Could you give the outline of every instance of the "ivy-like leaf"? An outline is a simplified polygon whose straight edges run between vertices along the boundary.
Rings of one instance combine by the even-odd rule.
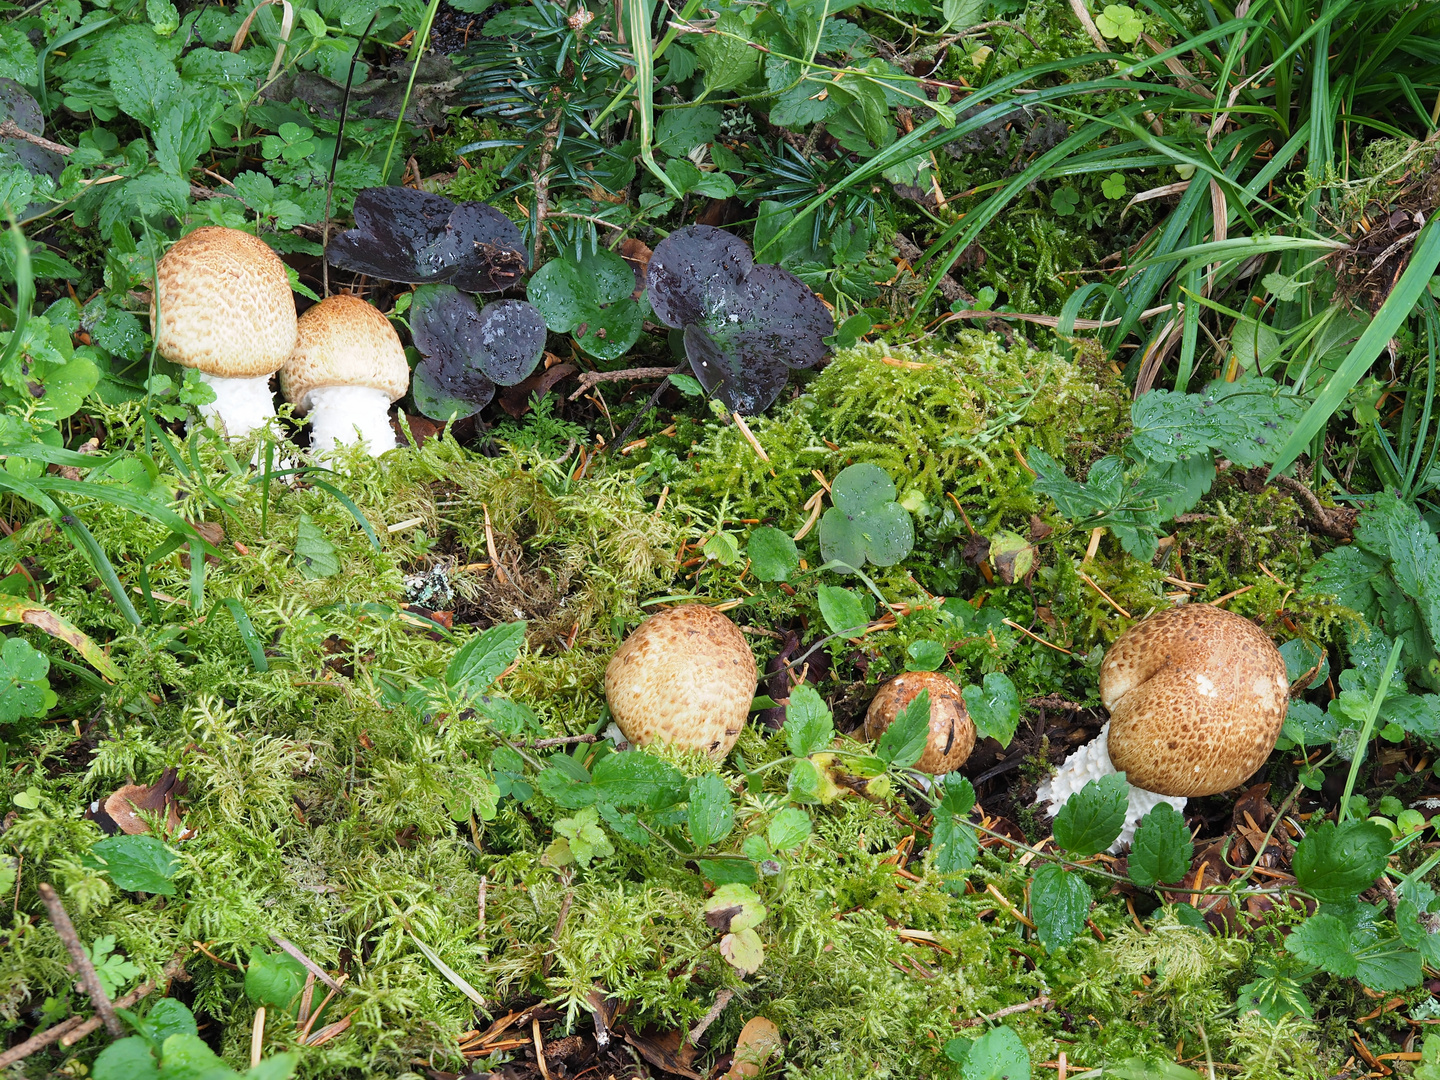
[[[765,411],[786,383],[789,369],[810,368],[827,354],[823,339],[833,333],[835,320],[823,303],[796,276],[774,265],[756,265],[750,247],[732,234],[707,226],[688,226],[674,231],[654,249],[647,270],[647,293],[658,321],[682,331],[687,355],[697,380],[730,410],[751,416]]]
[[[1337,903],[1352,900],[1372,884],[1387,865],[1391,844],[1390,834],[1384,826],[1367,820],[1351,820],[1340,825],[1327,821],[1314,825],[1296,849],[1293,861],[1293,871],[1301,888],[1322,902]]]
[[[1128,872],[1133,883],[1142,888],[1151,888],[1157,884],[1178,882],[1189,866],[1193,855],[1193,842],[1183,816],[1169,803],[1161,803],[1142,818],[1137,829],[1128,861]]]
[[[520,230],[499,211],[479,202],[456,204],[445,197],[405,187],[389,186],[361,190],[354,203],[355,228],[334,236],[325,250],[326,260],[336,267],[390,281],[418,284],[448,282],[468,292],[499,292],[513,284],[528,269]]]

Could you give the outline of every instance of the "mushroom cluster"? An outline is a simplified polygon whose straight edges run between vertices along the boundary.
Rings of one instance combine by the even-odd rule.
[[[270,378],[279,371],[282,392],[312,423],[312,449],[323,456],[341,444],[362,443],[373,457],[397,445],[388,417],[388,407],[408,390],[410,372],[400,340],[386,316],[356,296],[340,295],[327,298],[298,317],[286,267],[268,244],[247,232],[208,225],[195,230],[173,244],[157,265],[157,287],[150,311],[158,351],[166,360],[198,370],[217,398],[201,411],[232,439],[244,438],[276,415]]]
[[[1188,797],[1216,794],[1236,787],[1261,767],[1275,746],[1286,715],[1289,685],[1284,661],[1271,639],[1248,619],[1208,604],[1188,604],[1158,613],[1132,626],[1117,639],[1101,662],[1099,692],[1111,718],[1098,737],[1078,750],[1038,790],[1036,802],[1046,804],[1052,816],[1092,779],[1122,771],[1130,785],[1127,820],[1111,851],[1129,846],[1140,819],[1162,801],[1182,810]]]
[[[748,644],[732,620],[705,605],[687,603],[647,618],[620,646],[606,668],[604,680],[606,698],[616,725],[625,739],[634,744],[665,743],[681,749],[701,749],[718,759],[729,753],[744,726],[757,687],[757,666]]]

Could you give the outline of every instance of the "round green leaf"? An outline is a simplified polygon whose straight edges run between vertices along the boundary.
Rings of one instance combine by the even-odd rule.
[[[582,351],[598,360],[614,360],[625,354],[639,337],[642,327],[643,308],[640,302],[631,298],[635,285],[634,272],[620,255],[602,248],[575,258],[570,252],[545,264],[531,279],[527,292],[528,299],[542,314],[549,329],[554,332],[572,334]]]

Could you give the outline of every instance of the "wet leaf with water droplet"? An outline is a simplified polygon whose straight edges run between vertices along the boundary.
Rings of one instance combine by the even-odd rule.
[[[766,409],[783,389],[790,370],[811,367],[828,354],[823,339],[834,332],[834,318],[821,300],[790,272],[774,265],[756,265],[748,245],[730,233],[707,226],[691,226],[676,230],[657,246],[648,265],[647,290],[655,316],[666,325],[683,329],[687,356],[699,382],[730,410],[753,415]]]

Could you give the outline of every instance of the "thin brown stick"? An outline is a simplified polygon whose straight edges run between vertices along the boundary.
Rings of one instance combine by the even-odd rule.
[[[532,1017],[532,1035],[537,1064],[543,1080],[552,1080],[545,1060],[545,1050],[540,1028],[540,1020],[536,1017]]]
[[[60,1032],[59,1038],[61,1047],[70,1047],[101,1027],[101,1017],[91,1017],[67,1031]],[[184,965],[187,953],[177,952],[160,972],[160,977],[167,986],[172,979],[184,978]],[[115,1008],[128,1009],[157,988],[155,982],[145,981],[115,1003]],[[0,1069],[7,1065],[4,1058],[0,1056]],[[54,1031],[66,1024],[57,1024],[49,1031]],[[56,1040],[45,1040],[51,1043]]]
[[[13,120],[6,120],[0,123],[0,137],[19,139],[50,151],[63,157],[67,157],[74,153],[74,149],[59,143],[49,140],[20,128]]]
[[[78,971],[81,981],[111,1036],[117,1039],[124,1036],[124,1028],[101,984],[86,949],[80,941],[71,921],[57,893],[47,882],[38,885],[38,891],[58,935],[65,944]]]
[[[723,988],[717,994],[714,1004],[688,1036],[688,1040],[692,1046],[698,1046],[698,1041],[718,1017],[734,996],[734,991],[728,988]]]
[[[990,1015],[971,1018],[959,1021],[956,1026],[961,1027],[973,1027],[1036,1008],[1047,1009],[1053,1005],[1053,1001],[1044,995],[1040,995],[1035,998],[1023,1003],[1005,1007]]]
[[[626,369],[606,372],[599,371],[585,372],[580,376],[578,389],[569,396],[568,400],[575,401],[599,383],[617,381],[626,381],[665,378],[675,373],[675,367],[660,368],[656,367]]]
[[[543,241],[544,231],[542,227],[549,210],[550,166],[551,159],[557,140],[564,109],[557,109],[553,117],[543,129],[541,150],[537,169],[532,173],[536,195],[535,219],[532,223],[534,231],[534,254],[538,259]]]
[[[333,990],[340,990],[340,984],[330,976],[297,947],[286,939],[272,932],[269,936],[273,942],[299,962],[318,979]]]
[[[581,735],[543,739],[521,744],[528,749],[541,749],[559,746],[594,743],[601,740],[601,736],[597,734],[585,734]]]
[[[567,888],[552,936],[552,946],[558,947],[558,942],[567,918],[573,899],[573,889]],[[547,951],[542,962],[542,979],[547,977],[550,968],[553,955],[553,948]]]

